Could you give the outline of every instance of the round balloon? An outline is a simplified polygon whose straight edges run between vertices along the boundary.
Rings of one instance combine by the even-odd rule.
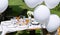
[[[31,8],[33,8],[42,3],[44,1],[42,0],[24,0],[27,6]]]
[[[49,19],[50,15],[50,11],[49,8],[44,5],[39,5],[41,6],[36,7],[33,14],[34,14],[34,17],[37,21],[41,23],[44,22]]]
[[[47,7],[51,9],[55,8],[59,3],[59,0],[44,0]]]
[[[56,31],[59,26],[59,16],[58,16],[54,14],[50,15],[50,18],[48,24],[46,28],[48,32],[52,32]]]
[[[59,20],[60,20],[60,19],[59,18]]]
[[[8,0],[0,0],[0,15],[2,13],[7,9],[8,5]]]

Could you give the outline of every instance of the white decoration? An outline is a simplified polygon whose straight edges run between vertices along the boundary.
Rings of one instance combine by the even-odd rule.
[[[59,0],[44,0],[47,7],[51,9],[55,8],[59,3]]]
[[[42,0],[24,0],[27,6],[31,8],[33,8],[42,3],[44,1]]]
[[[0,15],[2,13],[7,9],[8,5],[8,0],[0,0]]]
[[[33,12],[32,11],[28,11],[27,14],[27,15],[31,15],[29,16],[33,15]]]
[[[53,13],[50,17],[46,30],[47,28],[48,32],[53,32],[57,30],[59,26],[59,16],[58,16],[54,14]]]
[[[49,20],[50,15],[50,11],[46,6],[42,5],[38,6],[36,9],[35,7],[34,14],[34,18],[41,23],[45,23],[44,22]]]

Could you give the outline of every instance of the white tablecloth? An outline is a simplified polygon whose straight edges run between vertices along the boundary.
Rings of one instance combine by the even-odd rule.
[[[5,35],[7,33],[11,32],[20,31],[28,29],[37,28],[41,28],[41,26],[39,25],[28,25],[30,24],[22,26],[16,25],[15,25],[10,21],[3,21],[2,23],[1,21],[1,26],[2,30],[1,28],[2,34],[0,35]]]
[[[3,21],[2,23],[1,21],[0,30],[1,32],[2,30],[2,34],[0,35],[6,35],[4,34],[17,31],[21,31],[24,30],[37,28],[41,28],[41,26],[39,25],[28,25],[30,24],[22,26],[12,24],[11,21]],[[45,26],[42,27],[45,28]],[[56,35],[56,34],[55,33],[55,35]]]

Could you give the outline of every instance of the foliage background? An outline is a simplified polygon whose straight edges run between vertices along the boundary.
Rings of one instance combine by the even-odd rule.
[[[15,16],[21,13],[23,14],[25,14],[21,12],[25,9],[33,11],[35,10],[30,8],[25,4],[24,0],[8,0],[9,2],[9,6],[7,10],[8,10],[6,14],[7,15]],[[60,16],[60,2],[59,5],[55,8],[51,10],[51,14],[56,14]]]
[[[30,8],[25,4],[24,0],[7,0],[9,1],[9,5],[6,11],[4,12],[6,16],[15,16],[20,14],[20,15],[26,14],[24,12],[27,12],[25,11],[23,12],[23,10],[27,9],[28,10],[34,11],[35,10]],[[59,5],[55,8],[50,10],[51,12],[51,14],[56,14],[60,16],[60,2]],[[8,35],[29,35],[29,32],[27,31],[19,32],[21,31],[17,32],[16,32],[8,34]],[[36,34],[39,35],[40,35],[40,30],[36,30]],[[21,14],[21,13],[22,13],[23,14]],[[22,34],[22,33],[23,33],[24,34]]]

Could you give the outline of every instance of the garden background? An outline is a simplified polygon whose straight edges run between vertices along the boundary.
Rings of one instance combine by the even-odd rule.
[[[33,11],[35,10],[30,8],[25,4],[24,0],[7,0],[9,1],[9,5],[7,9],[3,14],[6,16],[13,16],[22,15],[26,16],[27,11]],[[29,31],[20,31],[22,32],[18,31],[16,32],[15,32],[7,34],[8,35],[29,35]],[[59,4],[56,8],[52,9],[51,10],[51,14],[56,14],[60,16],[60,2]],[[36,30],[36,34],[39,35],[40,35],[41,31],[42,30]],[[43,4],[44,4],[44,3],[43,2]]]

